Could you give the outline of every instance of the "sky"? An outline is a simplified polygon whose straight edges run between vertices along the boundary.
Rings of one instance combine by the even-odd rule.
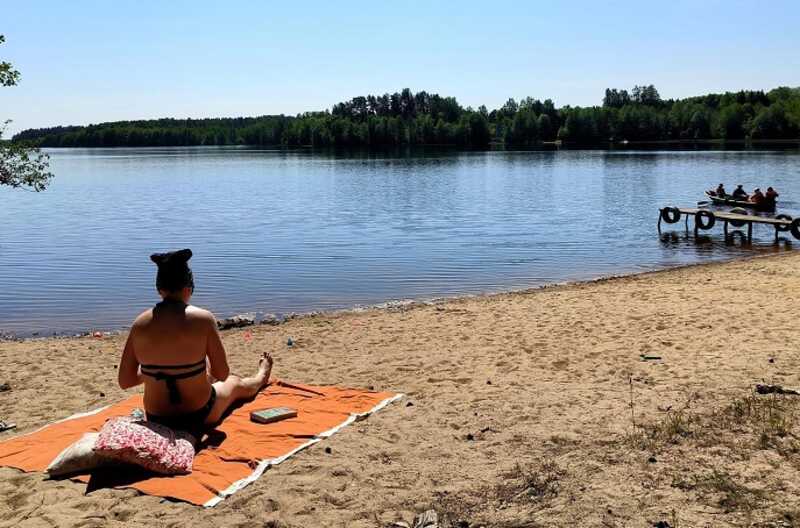
[[[249,116],[329,109],[334,103],[357,96],[398,91],[406,87],[456,97],[463,106],[499,108],[509,97],[551,99],[558,105],[600,105],[605,87],[630,88],[637,84],[654,84],[665,99],[708,93],[800,85],[800,4],[797,0],[591,1],[380,1],[173,1],[0,0],[0,33],[7,37],[0,49],[0,60],[12,62],[22,75],[20,86],[0,89],[0,119],[11,119],[6,136],[26,128],[147,118]]]

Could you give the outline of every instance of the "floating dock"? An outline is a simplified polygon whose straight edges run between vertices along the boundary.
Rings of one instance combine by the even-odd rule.
[[[662,222],[673,224],[684,218],[687,232],[689,228],[688,223],[691,216],[694,220],[694,233],[696,237],[700,230],[710,230],[715,226],[717,221],[722,221],[724,228],[724,233],[726,242],[730,239],[729,224],[736,228],[747,226],[747,241],[752,243],[753,224],[764,224],[773,226],[775,230],[775,239],[777,243],[781,233],[790,232],[794,238],[800,239],[800,218],[794,219],[787,215],[782,214],[772,218],[734,212],[714,211],[709,209],[693,208],[666,207],[659,210],[658,230],[660,235]]]

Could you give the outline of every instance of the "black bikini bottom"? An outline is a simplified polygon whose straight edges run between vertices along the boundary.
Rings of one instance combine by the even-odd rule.
[[[167,416],[157,416],[147,412],[147,420],[156,423],[166,426],[174,430],[185,431],[195,435],[203,432],[206,428],[205,421],[213,407],[217,396],[215,388],[212,385],[210,396],[206,404],[197,410],[182,414]]]

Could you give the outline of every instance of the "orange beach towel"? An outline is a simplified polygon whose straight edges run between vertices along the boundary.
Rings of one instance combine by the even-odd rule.
[[[332,387],[294,385],[278,381],[270,385],[252,401],[235,410],[203,443],[194,461],[192,474],[181,476],[161,477],[139,471],[114,469],[99,471],[90,476],[80,476],[75,479],[89,483],[89,490],[101,487],[132,487],[146,494],[177,499],[210,507],[254,481],[268,468],[281,462],[295,453],[329,436],[358,419],[367,416],[403,396],[399,394]],[[133,409],[143,406],[141,395],[135,395],[119,403],[87,413],[80,414],[49,425],[32,433],[18,436],[0,444],[0,466],[8,466],[27,471],[44,471],[55,456],[85,433],[99,430],[109,417],[129,415]],[[298,410],[298,417],[265,425],[253,423],[249,418],[251,410],[284,406]]]

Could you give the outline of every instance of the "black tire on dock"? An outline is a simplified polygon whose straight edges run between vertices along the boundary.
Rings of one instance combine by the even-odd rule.
[[[796,239],[800,239],[800,218],[796,219],[794,219],[791,224],[789,229],[790,229],[792,234]]]
[[[729,222],[732,226],[737,227],[742,227],[748,222],[739,220],[730,220]],[[748,215],[748,211],[742,208],[734,208],[729,212],[736,214],[744,215]]]
[[[793,223],[793,218],[789,215],[784,214],[780,214],[775,216],[775,220],[787,220]],[[777,225],[776,223],[775,227],[777,231],[781,232],[785,232],[791,230],[791,225]]]
[[[680,219],[681,214],[679,209],[675,207],[666,207],[661,210],[661,217],[666,223],[670,224],[677,223]]]
[[[699,210],[695,216],[695,220],[697,227],[703,230],[708,230],[713,228],[716,222],[716,218],[713,212],[705,210]],[[707,218],[707,222],[703,220]]]

